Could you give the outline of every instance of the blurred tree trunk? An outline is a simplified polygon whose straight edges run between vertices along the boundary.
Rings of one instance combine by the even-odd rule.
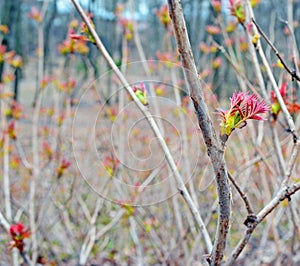
[[[53,24],[55,18],[57,14],[57,0],[54,0],[52,4],[52,7],[48,9],[51,12],[49,17],[46,22],[44,30],[44,36],[45,40],[44,45],[44,65],[43,67],[45,72],[46,68],[48,66],[49,74],[52,75],[52,58],[53,57],[49,56],[50,52],[50,48],[52,47],[51,42],[52,37],[53,39],[53,35],[50,35]]]
[[[10,40],[12,36],[13,21],[12,16],[13,7],[16,0],[12,0],[10,1],[4,1],[4,4],[2,4],[3,10],[2,8],[1,17],[2,19],[0,24],[7,25],[10,31],[9,34],[4,36],[2,43],[4,45],[8,48],[6,49],[10,49],[10,44],[11,46]],[[3,61],[0,65],[0,80],[2,83],[2,77],[4,69],[4,63]]]
[[[1,15],[2,19],[1,23],[8,26],[9,30],[9,34],[4,36],[3,43],[7,48],[7,50],[14,50],[18,55],[22,56],[23,52],[22,51],[22,40],[21,36],[22,16],[21,10],[22,2],[15,0],[9,1],[4,1],[2,13]],[[19,85],[19,80],[21,77],[21,68],[16,68],[15,72],[14,89],[13,87],[14,93],[14,98],[16,101],[18,97]],[[4,62],[0,64],[0,81],[2,81],[2,77],[4,69]]]
[[[95,51],[94,46],[95,45],[89,42],[88,41],[87,46],[88,46],[90,51],[87,55],[88,60],[93,69],[93,73],[95,79],[96,78],[99,76],[99,67],[97,63],[98,57],[99,59],[97,51]],[[89,0],[88,3],[88,12],[93,14],[95,9],[95,0]],[[96,18],[94,16],[92,19],[95,25],[97,25],[96,20],[95,22]]]
[[[94,7],[95,0],[89,0],[88,3],[88,12],[91,13],[92,13],[93,5]]]
[[[204,30],[197,30],[200,28],[204,28],[203,21],[203,12],[202,14],[203,7],[202,9],[203,4],[202,1],[194,1],[193,4],[193,19],[191,23],[191,35],[190,33],[191,42],[193,53],[195,56],[195,62],[197,63],[199,59],[200,55],[200,51],[199,46],[200,40],[202,40],[204,36],[205,32]]]
[[[19,56],[23,57],[23,55],[22,36],[21,38],[22,30],[22,15],[21,8],[22,4],[15,0],[16,1],[11,1],[13,2],[12,13],[13,21],[15,21],[14,42],[14,49]],[[14,91],[14,100],[18,101],[19,87],[19,81],[22,75],[22,73],[21,68],[16,68],[15,70]]]

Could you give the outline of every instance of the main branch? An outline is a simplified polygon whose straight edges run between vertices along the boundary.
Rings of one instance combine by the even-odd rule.
[[[194,60],[185,22],[180,1],[181,0],[168,0],[170,17],[172,18],[178,49],[182,62],[186,79],[189,85],[190,95],[193,102],[198,121],[207,149],[208,154],[211,160],[215,173],[219,199],[219,211],[218,226],[216,234],[216,238],[210,260],[211,265],[220,265],[225,250],[228,231],[229,227],[230,211],[230,192],[228,183],[227,172],[224,156],[224,148],[220,140],[217,136],[213,127],[206,103],[204,102],[203,91],[197,72],[196,66]]]

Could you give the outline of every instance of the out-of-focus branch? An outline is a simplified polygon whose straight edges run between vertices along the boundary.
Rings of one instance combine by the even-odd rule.
[[[1,211],[0,212],[0,223],[2,224],[6,231],[9,231],[9,228],[10,226],[8,222],[3,215]]]
[[[263,63],[266,68],[266,71],[274,89],[277,99],[280,105],[281,109],[284,114],[290,130],[293,135],[295,143],[297,141],[297,137],[295,124],[293,120],[281,95],[277,84],[275,80],[274,76],[266,59],[260,43],[258,43],[257,48],[260,55]],[[255,21],[253,17],[252,16],[252,20],[259,32],[267,41],[270,46],[270,42],[266,36],[260,28]],[[286,64],[283,62],[281,57],[278,57],[285,66],[286,69]],[[274,53],[278,56],[279,54],[275,47],[275,52],[276,50],[278,54]],[[274,45],[272,48],[274,52]],[[290,73],[288,70],[287,71]]]
[[[243,25],[248,44],[250,55],[251,60],[253,64],[253,69],[257,79],[258,83],[259,86],[262,92],[265,99],[266,100],[268,100],[268,95],[264,81],[264,80],[260,66],[254,45],[253,46],[250,34],[245,25]],[[244,1],[247,8],[246,9],[248,17],[249,18],[255,17],[254,16],[253,10],[252,8],[249,1]],[[253,28],[254,34],[258,34],[257,30],[255,27]],[[258,48],[260,45],[260,39],[258,39],[257,46]]]
[[[133,36],[137,51],[143,67],[144,71],[146,75],[149,80],[151,77],[151,73],[149,65],[147,59],[146,61],[146,57],[141,41],[141,39],[139,34],[138,25],[135,19],[133,19],[132,24],[133,22],[134,30],[134,36]],[[153,101],[153,107],[155,114],[155,115],[160,116],[160,109],[156,97],[154,97],[152,103]],[[164,137],[164,128],[161,119],[157,119],[156,121],[161,132]],[[149,91],[151,96],[154,96],[155,94],[154,88],[152,83],[149,83]],[[129,5],[130,3],[131,11],[134,18],[134,1],[130,0],[129,1]]]
[[[40,173],[40,160],[38,151],[39,145],[38,136],[39,124],[38,126],[39,119],[39,115],[41,104],[41,94],[39,93],[34,103],[35,107],[33,113],[32,136],[32,152],[33,156],[32,171],[32,178],[30,183],[29,200],[29,211],[31,235],[32,247],[32,261],[34,265],[37,261],[38,255],[37,229],[36,222],[35,207],[36,185],[36,181],[38,180]],[[44,68],[43,70],[44,62],[44,52],[43,54],[44,43],[43,24],[42,22],[45,16],[49,2],[51,0],[48,0],[43,3],[41,14],[41,21],[38,25],[38,49],[39,53],[38,60],[38,76],[37,80],[39,89],[41,82],[44,73]]]
[[[100,238],[104,235],[116,225],[126,212],[127,211],[123,208],[119,210],[111,221],[106,225],[101,228],[96,234],[95,239],[99,239]]]
[[[220,45],[216,42],[214,42],[214,43],[223,54],[235,71],[238,76],[242,79],[252,92],[256,94],[256,95],[260,95],[259,94],[256,89],[250,82],[243,72],[242,72],[237,64],[232,60],[230,56],[226,51],[224,47]]]
[[[246,195],[242,190],[235,180],[228,171],[228,177],[231,182],[238,192],[245,204],[248,214],[248,215],[252,215],[254,212],[252,207]]]
[[[133,217],[129,217],[130,227],[130,233],[133,241],[136,247],[137,264],[139,265],[143,265],[145,264],[144,259],[143,253],[143,249],[139,239],[139,237],[137,233],[136,223]]]
[[[297,44],[292,23],[290,23],[287,21],[280,19],[288,28],[290,32],[290,37],[292,49],[293,67],[293,71],[296,70],[296,73],[299,73],[299,70],[297,62],[298,62],[299,56]],[[288,4],[288,6],[292,4],[290,1]],[[298,86],[300,85],[298,81]],[[293,18],[290,19],[293,21]],[[291,15],[292,17],[292,14]]]
[[[230,211],[230,192],[228,183],[227,172],[224,156],[224,148],[215,133],[206,103],[204,101],[202,87],[197,73],[197,69],[195,64],[184,18],[181,4],[179,0],[169,0],[169,12],[173,23],[178,49],[184,69],[185,77],[188,83],[190,91],[190,96],[193,102],[201,131],[205,141],[209,156],[213,165],[214,170],[216,177],[219,201],[219,208],[218,225],[214,247],[210,258],[209,258],[211,265],[220,265],[222,260],[226,244],[229,227]]]
[[[5,129],[4,131],[3,138],[3,158],[1,158],[3,163],[3,186],[4,200],[5,214],[6,218],[10,223],[12,220],[12,210],[11,203],[10,182],[10,137],[8,133],[5,133]],[[5,102],[1,100],[0,104],[1,118],[1,125],[2,129],[4,129],[8,127],[9,126],[9,122],[5,114],[5,108],[7,108],[6,104]]]
[[[26,157],[26,155],[23,148],[21,143],[19,139],[18,138],[15,142],[18,153],[23,164],[25,168],[29,170],[30,171],[32,171],[32,166],[29,162]]]
[[[257,23],[253,17],[252,20],[252,21],[257,28],[259,32],[261,35],[272,49],[275,54],[278,58],[288,73],[291,75],[292,79],[297,79],[295,80],[300,81],[300,77],[296,71],[290,69],[288,65],[285,62],[279,52],[274,45],[269,39],[267,36]]]
[[[225,265],[232,265],[233,263],[238,257],[249,241],[250,238],[253,232],[258,225],[262,222],[264,218],[268,215],[279,205],[281,201],[286,200],[291,200],[291,196],[297,192],[300,188],[300,182],[298,182],[288,187],[283,185],[281,188],[274,197],[257,215],[253,217],[252,222],[247,224],[248,229],[245,232],[243,237],[238,244],[234,250],[232,254],[226,262]]]
[[[99,50],[113,71],[119,79],[126,90],[132,98],[147,120],[150,126],[157,138],[161,148],[165,154],[168,163],[173,173],[176,180],[178,189],[181,194],[188,205],[200,230],[203,234],[204,240],[208,250],[210,251],[212,248],[211,240],[202,219],[198,210],[188,191],[180,174],[174,160],[164,139],[153,117],[147,107],[142,104],[138,99],[130,85],[122,73],[116,65],[114,61],[107,51],[95,30],[81,6],[77,0],[71,0],[74,6],[87,26],[91,35],[93,36],[96,45]],[[227,224],[230,222],[228,220]]]
[[[283,182],[284,185],[287,185],[289,181],[290,177],[292,173],[292,171],[296,162],[297,157],[299,152],[300,141],[298,140],[294,145],[292,151],[289,162],[288,163],[287,168],[285,174],[285,178]]]
[[[37,258],[38,247],[37,238],[37,228],[36,224],[35,205],[36,187],[36,183],[39,177],[40,173],[40,168],[39,164],[40,160],[38,150],[38,131],[39,127],[38,123],[41,104],[41,94],[39,94],[37,100],[33,115],[32,136],[32,145],[33,161],[32,165],[33,167],[32,172],[32,176],[30,184],[29,199],[29,207],[30,227],[31,231],[32,251],[33,251],[32,256],[33,257],[32,261],[35,262]]]
[[[10,138],[8,134],[6,134],[4,135],[3,154],[3,187],[4,191],[5,209],[5,214],[8,220],[11,221],[12,221],[12,214],[11,201],[10,184],[10,180],[9,173],[10,168],[9,164],[10,152],[9,148],[10,144]],[[6,125],[7,127],[7,122]]]
[[[87,219],[90,223],[90,229],[83,243],[79,257],[79,264],[84,266],[87,262],[88,257],[90,253],[91,252],[96,240],[96,224],[97,218],[99,215],[102,205],[103,199],[99,199],[97,200],[95,209],[93,215],[91,216],[85,203],[82,199],[83,198],[78,198],[80,201],[82,206],[86,206],[82,208],[88,213],[87,218]]]
[[[271,127],[271,132],[273,145],[275,150],[275,154],[277,158],[280,175],[283,177],[285,175],[285,171],[286,165],[280,144],[277,129],[273,126],[275,125],[270,125]]]

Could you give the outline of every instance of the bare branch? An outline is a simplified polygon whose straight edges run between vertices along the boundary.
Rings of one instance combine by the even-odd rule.
[[[6,231],[9,231],[9,228],[10,226],[8,222],[3,215],[1,211],[0,213],[0,223],[2,224]]]
[[[291,200],[291,196],[297,192],[300,188],[300,182],[298,182],[289,187],[283,186],[281,188],[274,197],[257,215],[253,220],[252,224],[248,223],[248,228],[245,232],[243,237],[240,241],[237,246],[234,250],[232,254],[226,262],[225,265],[231,265],[235,261],[247,244],[253,232],[258,225],[262,222],[264,218],[272,212],[280,203],[282,201],[286,199],[290,201]]]
[[[214,42],[214,43],[223,54],[233,68],[237,75],[242,79],[252,92],[256,94],[256,95],[260,95],[259,94],[256,89],[250,82],[243,72],[240,70],[238,65],[231,59],[230,55],[226,52],[225,48],[216,42]]]
[[[274,45],[269,39],[267,36],[260,27],[257,23],[254,18],[252,18],[252,22],[254,23],[258,30],[261,35],[272,49],[275,54],[278,58],[288,73],[291,75],[292,79],[297,79],[295,80],[300,81],[300,77],[296,72],[296,71],[290,69],[283,59],[279,52]]]
[[[297,158],[299,152],[299,148],[300,142],[298,141],[294,144],[293,149],[290,158],[285,175],[285,178],[283,182],[284,185],[287,185],[289,180],[292,173],[292,171],[296,162],[296,158]]]
[[[249,215],[255,214],[254,213],[253,209],[246,195],[239,186],[235,180],[228,171],[228,177],[231,182],[238,192],[243,200],[245,204],[248,214]]]
[[[284,114],[289,127],[289,129],[293,136],[295,142],[297,139],[296,129],[295,124],[291,115],[289,112],[280,92],[277,84],[269,64],[267,60],[260,44],[260,42],[258,42],[257,49],[264,65],[266,69],[266,72],[270,80],[275,92],[278,101],[280,105],[281,109]],[[253,14],[252,9],[250,5],[250,3],[248,3],[248,8],[251,10],[252,14]],[[253,22],[255,21],[253,16],[251,18]]]
[[[214,248],[211,255],[211,265],[218,265],[221,263],[226,245],[228,231],[229,227],[230,211],[230,194],[227,176],[227,171],[224,156],[224,148],[217,137],[212,125],[212,123],[206,103],[204,102],[202,86],[198,77],[197,70],[194,60],[185,22],[180,1],[178,0],[169,0],[169,12],[173,23],[178,49],[184,69],[185,77],[188,83],[190,91],[190,96],[193,102],[199,125],[201,129],[206,145],[216,176],[219,200],[219,207],[218,226]]]

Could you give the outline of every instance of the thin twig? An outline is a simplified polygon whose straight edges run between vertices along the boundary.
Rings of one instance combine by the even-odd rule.
[[[146,56],[142,46],[141,39],[139,34],[138,27],[137,23],[135,19],[132,20],[132,21],[134,29],[134,39],[135,45],[145,73],[148,79],[152,78],[151,77],[151,73],[148,61],[146,60]],[[159,107],[158,102],[156,97],[153,97],[152,99],[154,114],[160,117],[161,116],[161,112]],[[157,119],[156,121],[161,132],[163,136],[165,135],[164,130],[163,124],[161,119]],[[152,83],[150,82],[148,85],[150,95],[154,96],[155,94],[154,88]],[[134,18],[134,2],[134,1],[130,0],[129,2],[131,9],[131,11]]]
[[[231,65],[235,71],[237,75],[241,77],[241,78],[246,84],[250,89],[252,92],[259,96],[259,94],[255,88],[250,82],[246,76],[244,74],[239,68],[236,64],[230,57],[230,56],[226,51],[224,47],[220,45],[216,42],[214,40],[214,46],[215,44],[218,48],[220,50]]]
[[[300,81],[300,77],[296,72],[295,70],[291,70],[285,62],[279,52],[269,39],[267,36],[257,23],[254,18],[252,18],[252,22],[254,23],[258,30],[261,35],[272,49],[275,54],[278,58],[288,73],[291,75],[292,79],[297,79],[295,80]]]
[[[294,141],[298,138],[297,136],[295,124],[291,115],[287,108],[287,107],[280,92],[274,76],[272,72],[269,64],[267,60],[260,44],[260,42],[258,42],[257,49],[262,60],[262,62],[266,69],[266,72],[270,80],[273,87],[279,104],[288,124],[290,132],[292,133],[294,140]],[[251,11],[252,9],[249,3],[247,4]],[[253,17],[252,16],[252,21],[255,21]]]
[[[30,171],[32,171],[32,166],[27,159],[23,148],[21,144],[19,139],[15,139],[17,140],[15,142],[18,153],[25,168],[29,170]]]
[[[87,205],[82,198],[81,195],[77,195],[77,199],[79,203],[79,204],[81,207],[84,215],[87,221],[90,222],[91,220],[91,215],[90,213]]]
[[[29,260],[27,257],[25,252],[20,252],[21,257],[23,258],[25,266],[26,265],[30,265]]]
[[[33,113],[32,136],[32,152],[33,156],[32,171],[32,176],[30,184],[29,199],[30,227],[31,231],[32,251],[32,262],[35,263],[38,257],[38,250],[37,231],[35,203],[36,189],[36,183],[39,177],[40,173],[40,161],[38,149],[39,147],[38,135],[39,125],[39,115],[42,99],[42,95],[39,93],[37,96],[35,103],[35,107]],[[37,85],[39,89],[44,73],[44,39],[43,22],[47,9],[49,2],[49,0],[44,1],[41,12],[41,21],[38,25],[38,49],[39,53],[38,62],[38,68]]]
[[[245,204],[248,214],[249,215],[253,215],[254,213],[253,209],[246,195],[239,186],[235,180],[228,171],[228,177],[231,182],[238,192],[243,200]]]
[[[275,154],[277,159],[277,163],[279,170],[280,175],[282,178],[285,174],[285,171],[286,165],[281,147],[280,148],[280,144],[277,129],[275,128],[275,124],[269,123],[271,128],[271,133],[273,145],[275,150]]]
[[[101,228],[96,234],[96,239],[98,239],[102,237],[104,235],[116,225],[126,212],[127,211],[123,208],[118,211],[110,222],[111,223],[109,223]]]
[[[292,7],[293,3],[291,1],[289,2],[288,3],[288,21],[284,20],[280,18],[278,19],[282,22],[288,27],[289,31],[289,42],[291,46],[292,54],[293,66],[293,70],[296,70],[296,73],[299,73],[299,69],[298,64],[299,56],[297,44],[296,40],[295,35],[293,24],[293,12]],[[296,84],[298,85],[298,90],[300,86],[300,84],[297,80]]]
[[[79,261],[80,265],[84,265],[87,263],[88,257],[91,252],[96,240],[96,222],[103,204],[104,199],[100,198],[96,201],[96,205],[92,216],[89,214],[89,218],[88,220],[90,224],[90,228],[88,233],[81,247],[81,251],[79,257]],[[85,203],[81,198],[81,204],[85,205],[88,212],[89,213],[89,212]]]
[[[231,64],[238,75],[236,77],[240,87],[242,91],[246,92],[246,84],[248,80],[247,79],[245,75],[245,70],[243,66],[243,64],[241,64],[242,60],[241,55],[240,42],[236,42],[237,47],[236,47],[235,51],[232,45],[227,45],[228,53],[224,51],[226,50],[222,46],[224,54],[227,59]],[[230,42],[230,39],[227,31],[226,30],[224,20],[221,18],[223,17],[221,12],[219,13],[218,14],[217,21],[222,31],[222,34],[224,38],[224,43],[226,43]]]
[[[138,235],[137,232],[136,223],[134,219],[135,218],[131,216],[130,218],[129,216],[130,228],[129,230],[133,241],[136,247],[137,265],[143,265],[145,264],[144,259],[143,249]]]
[[[298,141],[294,144],[293,148],[292,153],[290,157],[285,175],[285,178],[283,182],[284,185],[287,185],[289,180],[292,173],[292,171],[296,162],[296,159],[298,155],[299,151],[300,141]]]
[[[251,38],[250,33],[247,29],[247,28],[243,23],[243,28],[245,33],[248,44],[248,48],[250,53],[250,57],[253,64],[254,72],[257,78],[258,82],[258,84],[261,90],[266,101],[268,101],[268,95],[265,84],[260,65],[256,52],[256,50],[252,42]],[[246,9],[247,13],[247,18],[249,17],[253,17],[254,19],[254,15],[253,10],[249,1],[244,1],[247,8]],[[255,27],[253,28],[254,34],[258,34],[257,30]],[[260,39],[258,39],[257,47],[260,47]]]
[[[277,193],[273,199],[257,214],[256,219],[254,219],[252,224],[249,224],[247,229],[245,232],[243,237],[238,244],[229,258],[226,262],[225,265],[232,265],[234,261],[235,261],[247,244],[248,243],[251,236],[256,227],[262,222],[264,218],[272,212],[280,203],[282,201],[286,199],[290,200],[292,195],[296,193],[300,188],[300,182],[298,182],[289,187],[283,186],[281,188]]]
[[[32,253],[33,261],[36,261],[38,254],[37,232],[36,215],[35,205],[36,187],[36,183],[39,177],[40,173],[40,167],[39,163],[40,161],[38,150],[39,146],[38,139],[38,131],[39,127],[38,123],[41,104],[41,94],[39,94],[37,100],[33,115],[32,136],[32,144],[33,162],[33,166],[32,177],[30,182],[29,201],[29,216],[31,233],[32,249]]]

